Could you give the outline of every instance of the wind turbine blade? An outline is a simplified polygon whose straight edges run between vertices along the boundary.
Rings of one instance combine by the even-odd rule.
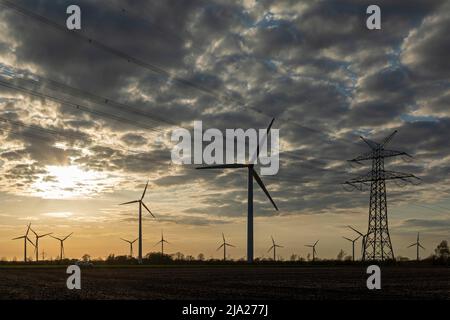
[[[272,119],[264,135],[261,139],[260,141],[258,138],[257,149],[256,154],[253,155],[251,159],[250,157],[250,163],[254,163],[257,159],[259,155],[260,151],[260,143],[264,144],[270,132],[270,130],[272,126],[275,119],[276,118],[272,118]]]
[[[161,243],[163,241],[161,240],[156,243],[153,245],[155,246]]]
[[[409,248],[416,245],[416,243],[414,243],[410,245],[406,248]]]
[[[314,245],[315,247],[319,241],[320,240],[317,240]]]
[[[155,218],[155,217],[148,207],[146,206],[144,202],[141,201],[142,204],[147,211]]]
[[[257,171],[253,170],[252,171],[253,176],[266,195],[269,199],[273,205],[276,210],[278,211],[278,208],[267,190],[264,184],[259,176],[256,172]]]
[[[363,234],[351,226],[349,225],[347,226],[355,232],[362,236],[364,236],[364,234]]]
[[[140,238],[136,238],[136,239],[131,242],[133,243],[135,242]]]
[[[304,245],[307,247],[314,247],[311,245]]]
[[[275,244],[275,242],[273,236],[271,236],[271,239],[274,246]]]
[[[132,243],[130,241],[122,238],[119,238],[125,242],[130,243]]]
[[[224,243],[226,242],[224,235],[224,233],[222,233],[222,235]]]
[[[39,237],[37,233],[31,228],[30,227],[30,231],[35,234],[36,237]]]
[[[147,181],[145,188],[141,197],[141,201],[144,197],[148,186],[149,181]]]
[[[74,232],[70,233],[69,235],[62,239],[62,241],[64,241],[70,237],[73,233]]]
[[[343,238],[345,239],[351,242],[352,242],[352,240],[348,238],[344,237]]]
[[[234,245],[226,243],[226,245],[227,245],[231,247],[236,247]]]
[[[245,168],[249,166],[246,164],[225,164],[223,165],[213,165],[200,167],[196,167],[196,169],[200,170],[207,169],[226,169],[241,168]]]
[[[49,236],[57,240],[61,241],[63,240],[59,238],[51,235]]]
[[[269,252],[275,247],[273,246],[269,248],[267,252]]]
[[[140,201],[138,200],[133,200],[135,201],[131,201],[119,204],[120,205],[124,205],[128,204],[137,203]]]
[[[224,245],[225,244],[223,244],[219,246],[216,251],[220,250]]]
[[[17,237],[12,239],[12,240],[16,240],[25,238],[25,236],[20,236],[22,237]]]
[[[425,250],[425,249],[421,244],[417,244],[420,245],[418,246]]]
[[[48,234],[44,234],[40,236],[37,236],[40,238],[51,235],[53,233],[46,233]]]
[[[26,240],[31,243],[35,248],[37,246],[27,237],[26,236]]]
[[[277,245],[276,246],[276,247],[283,248],[285,246]]]

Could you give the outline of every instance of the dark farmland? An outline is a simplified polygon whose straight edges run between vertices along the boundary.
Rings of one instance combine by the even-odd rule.
[[[82,269],[82,290],[67,290],[66,285],[67,276],[63,267],[13,267],[0,267],[0,299],[161,299],[238,299],[246,300],[257,299],[261,300],[328,299],[450,299],[450,267],[424,266],[410,267],[388,266],[382,267],[382,289],[369,291],[366,287],[366,275],[364,266],[259,266],[255,267],[241,266],[183,266],[103,267],[99,266],[89,269]]]

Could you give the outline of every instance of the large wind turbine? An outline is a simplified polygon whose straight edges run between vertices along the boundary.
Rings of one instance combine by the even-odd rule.
[[[133,257],[133,245],[138,239],[137,237],[136,239],[132,241],[121,238],[120,239],[122,240],[128,243],[129,243],[130,247],[130,255],[128,256]]]
[[[138,247],[138,263],[142,264],[142,205],[155,219],[155,217],[148,207],[147,207],[143,201],[148,185],[148,180],[147,183],[140,199],[123,203],[119,205],[123,205],[135,203],[139,203],[139,220]]]
[[[161,244],[161,254],[163,257],[164,253],[164,243],[170,244],[169,242],[164,239],[163,233],[161,230],[161,240],[156,243],[155,245],[162,243]]]
[[[311,261],[315,261],[316,250],[315,248],[317,244],[319,241],[320,240],[317,240],[314,245],[304,245],[307,247],[311,247],[313,250],[313,260]]]
[[[39,239],[52,234],[53,233],[50,233],[39,235],[31,228],[29,229],[34,233],[35,237],[35,249],[36,263],[39,259]]]
[[[49,235],[53,238],[60,241],[60,260],[62,261],[64,257],[64,241],[68,239],[73,233],[73,232],[71,233],[65,237],[63,238],[53,237],[55,236]]]
[[[363,235],[358,235],[358,237],[354,239],[350,239],[346,237],[342,237],[345,239],[351,242],[352,244],[352,261],[355,261],[355,242]]]
[[[409,248],[413,246],[416,246],[416,252],[417,256],[416,258],[418,262],[419,260],[419,247],[423,249],[426,249],[420,244],[419,233],[417,233],[417,238],[416,243],[414,243],[407,247]]]
[[[222,245],[218,247],[216,251],[220,250],[223,246],[224,253],[224,257],[223,260],[226,261],[226,248],[227,246],[234,247],[235,247],[235,246],[226,242],[223,232],[222,235],[223,241]]]
[[[214,165],[195,168],[198,169],[229,169],[248,168],[248,206],[247,229],[247,259],[248,263],[253,263],[254,250],[253,229],[253,179],[255,179],[258,184],[264,192],[269,199],[276,210],[278,211],[278,208],[270,195],[261,179],[257,173],[254,168],[256,161],[250,161],[250,163],[242,164],[234,164]],[[272,119],[267,129],[265,137],[267,140],[267,135],[269,134],[271,127],[275,119]],[[258,158],[260,149],[258,140],[256,157],[254,157],[255,160]]]
[[[24,239],[24,262],[27,262],[27,241],[31,243],[34,247],[36,245],[28,238],[28,234],[30,230],[31,226],[31,223],[29,223],[27,229],[27,230],[24,236],[17,237],[12,239],[13,240]]]
[[[277,245],[275,242],[274,238],[271,235],[272,243],[273,245],[269,248],[268,252],[271,252],[269,251],[273,250],[273,260],[276,261],[276,248],[283,248],[283,246]]]

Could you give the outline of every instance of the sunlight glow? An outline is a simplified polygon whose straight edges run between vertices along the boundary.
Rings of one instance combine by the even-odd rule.
[[[89,198],[103,191],[108,186],[108,176],[104,173],[93,171],[87,171],[83,170],[77,166],[71,165],[73,166],[46,166],[47,173],[39,175],[39,179],[32,185],[32,193],[37,196],[47,199],[70,199]]]

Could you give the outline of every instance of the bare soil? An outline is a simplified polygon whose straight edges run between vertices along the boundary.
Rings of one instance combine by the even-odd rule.
[[[98,267],[82,269],[82,290],[68,290],[66,286],[67,275],[65,268],[37,267],[14,267],[0,268],[0,299],[99,299],[103,300],[118,299],[200,299],[204,300],[241,299],[276,300],[359,299],[450,299],[450,267],[402,267],[390,266],[382,267],[382,290],[368,290],[366,286],[367,273],[364,266],[341,266],[337,267],[317,266],[298,267],[286,266],[259,266],[255,267],[243,266],[205,266],[143,267]]]

